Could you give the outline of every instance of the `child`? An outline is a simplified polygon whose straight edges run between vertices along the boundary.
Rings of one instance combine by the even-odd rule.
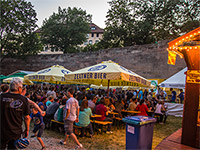
[[[33,132],[35,134],[30,137],[36,137],[36,133],[38,130],[37,138],[40,143],[42,147],[42,150],[46,148],[45,147],[43,140],[41,138],[42,132],[43,134],[44,128],[45,126],[43,120],[43,116],[46,114],[40,114],[36,108],[33,108],[32,110],[32,114],[31,112],[30,116],[34,123],[34,127]]]

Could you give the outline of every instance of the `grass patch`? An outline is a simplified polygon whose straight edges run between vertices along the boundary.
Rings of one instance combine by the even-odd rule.
[[[167,122],[165,124],[161,125],[157,123],[155,124],[154,129],[153,141],[152,148],[153,149],[165,138],[170,135],[174,132],[182,127],[182,118],[180,117],[169,116],[167,119]]]
[[[96,135],[96,133],[92,139],[90,138],[82,137],[84,138],[79,138],[80,143],[82,143],[85,149],[95,150],[97,149],[102,150],[118,150],[125,149],[126,141],[125,142],[126,137],[126,133],[125,129],[120,129],[112,128],[113,134],[100,134]],[[182,118],[178,117],[169,116],[167,119],[167,123],[162,125],[156,123],[154,127],[153,143],[152,147],[154,150],[156,146],[165,138],[170,135],[174,132],[180,128],[181,128]],[[53,130],[55,131],[49,130],[45,130],[42,139],[44,136],[44,139],[47,138],[51,137],[52,138],[58,143],[58,141],[64,138],[64,134],[57,132],[59,131]],[[71,148],[76,144],[70,139],[69,138],[67,143],[68,143],[65,148]],[[51,146],[55,145],[54,142],[52,142]],[[57,149],[59,149],[59,145],[57,145]]]

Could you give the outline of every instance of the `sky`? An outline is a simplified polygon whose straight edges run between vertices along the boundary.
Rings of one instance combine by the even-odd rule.
[[[80,8],[84,10],[86,10],[87,14],[91,14],[92,16],[92,22],[96,24],[98,26],[102,28],[105,28],[105,22],[107,13],[109,8],[110,8],[108,3],[106,3],[110,0],[26,0],[30,2],[31,2],[34,7],[35,12],[36,10],[38,20],[37,23],[38,26],[41,27],[42,23],[45,18],[49,18],[53,13],[53,12],[57,13],[58,11],[58,7],[60,6],[63,10],[63,8],[74,7]]]

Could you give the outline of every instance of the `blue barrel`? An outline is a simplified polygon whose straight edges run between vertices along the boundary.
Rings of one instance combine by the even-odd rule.
[[[156,121],[156,120],[157,119],[146,116],[129,116],[127,117],[122,119],[126,124],[126,148],[127,150],[132,149],[152,149],[153,129]]]

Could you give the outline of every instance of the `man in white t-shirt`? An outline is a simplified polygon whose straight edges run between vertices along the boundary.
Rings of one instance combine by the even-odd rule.
[[[69,136],[76,142],[77,146],[77,148],[81,148],[83,147],[78,140],[76,136],[73,132],[73,127],[74,121],[76,122],[80,121],[78,120],[79,112],[79,108],[78,101],[73,97],[74,91],[72,88],[69,88],[68,91],[68,97],[71,97],[67,100],[66,107],[66,115],[64,117],[64,123],[65,133],[65,137],[64,141],[60,141],[60,144],[65,145],[67,140]]]

